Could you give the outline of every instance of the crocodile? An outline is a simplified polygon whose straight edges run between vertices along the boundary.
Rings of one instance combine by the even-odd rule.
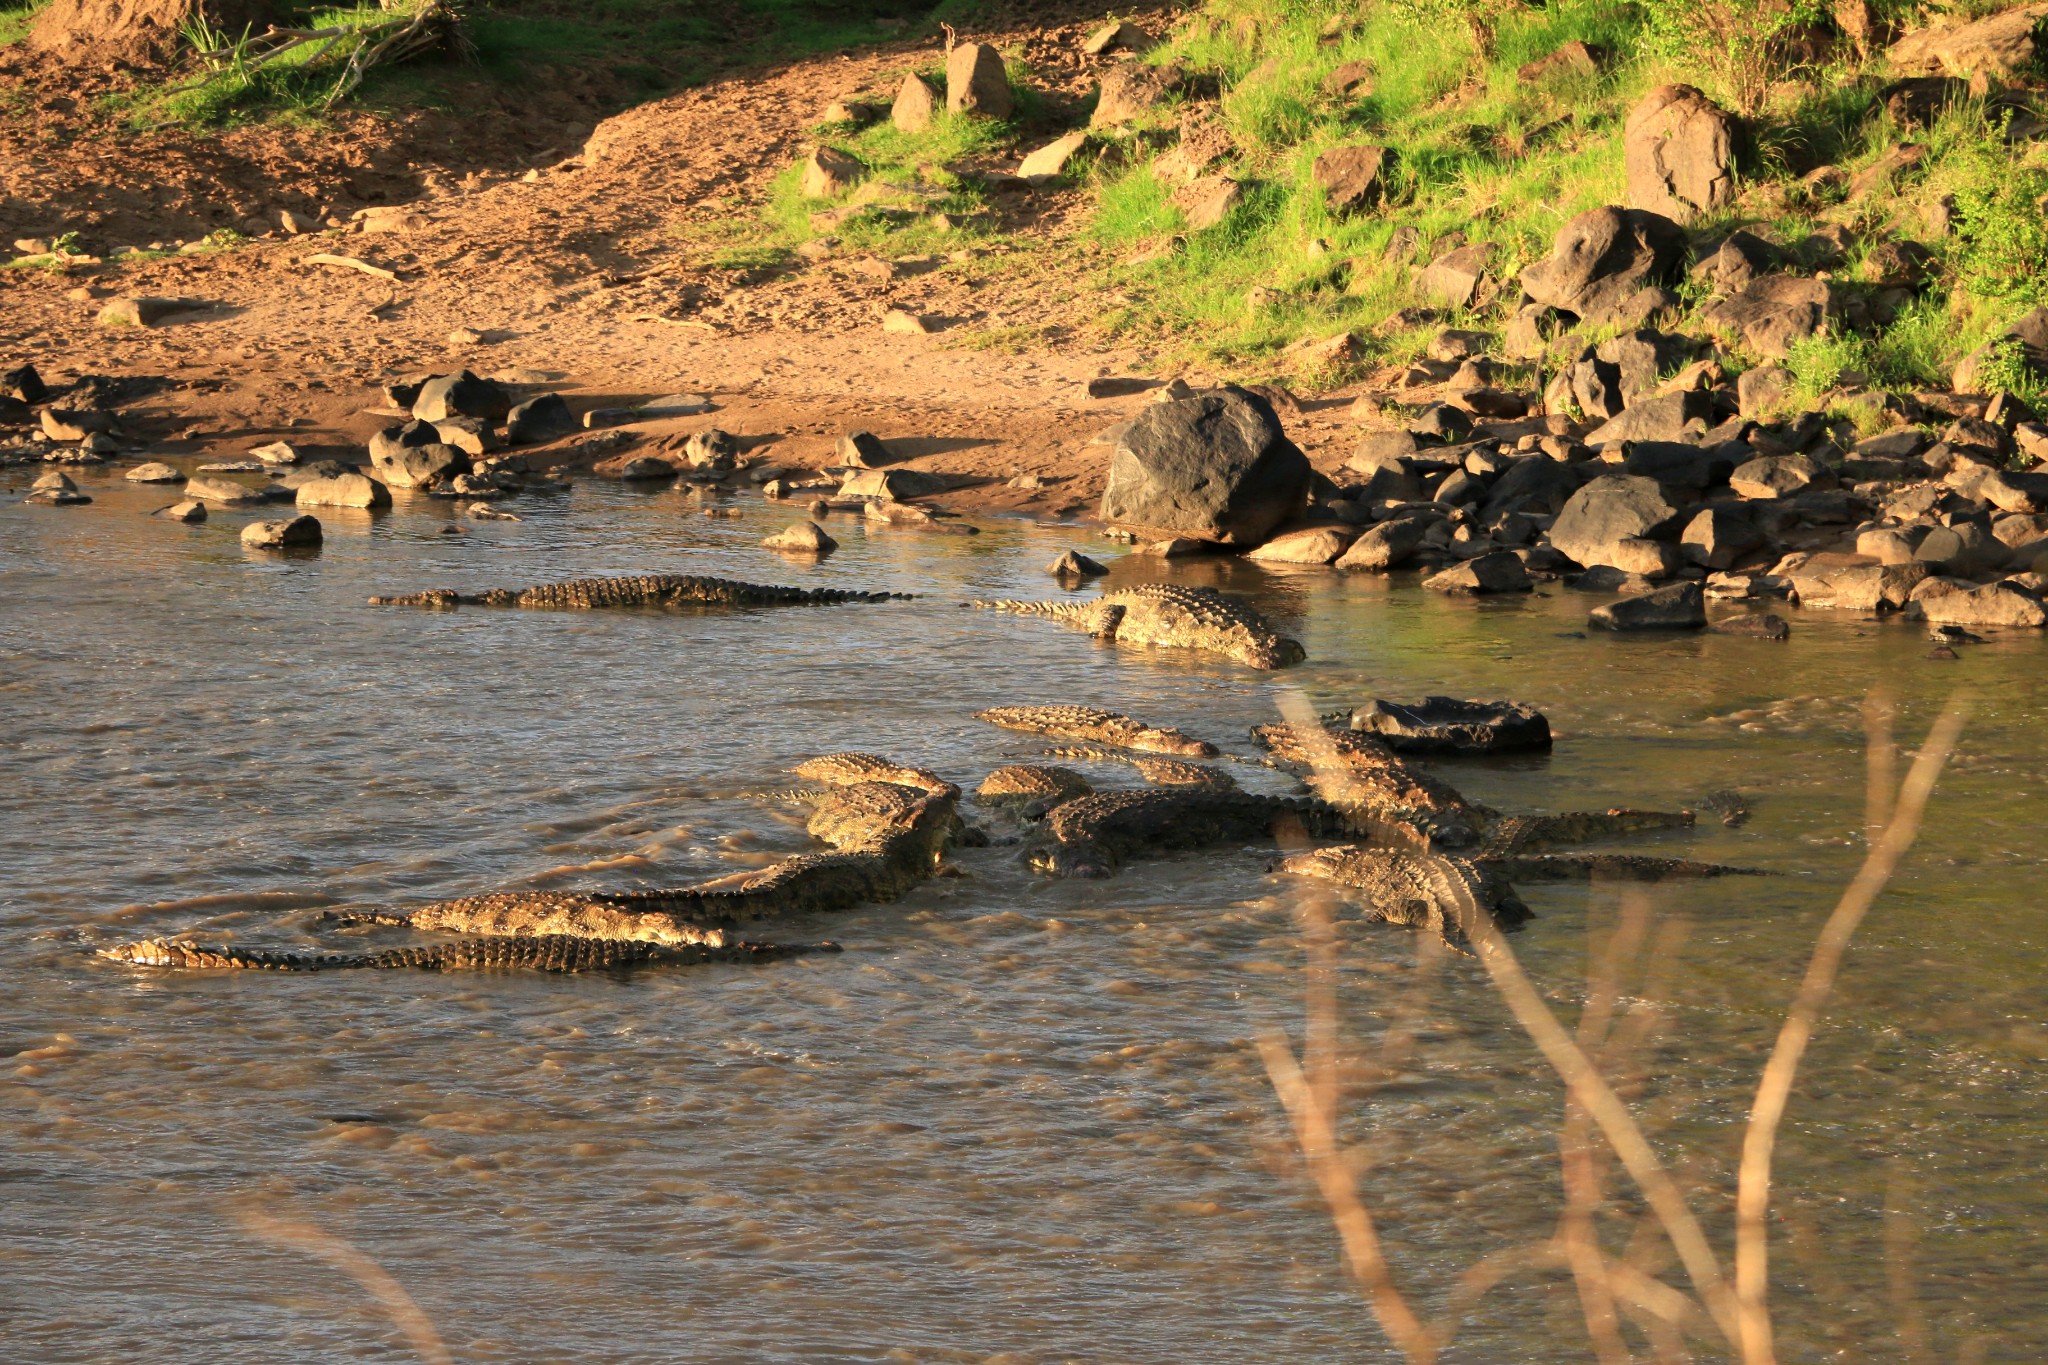
[[[1124,861],[1137,854],[1191,849],[1263,838],[1289,827],[1317,836],[1360,833],[1349,816],[1338,806],[1310,798],[1273,796],[1187,787],[1101,792],[1062,803],[1046,813],[1038,839],[1026,850],[1026,859],[1035,869],[1061,877],[1112,877]]]
[[[1385,837],[1435,848],[1461,848],[1477,844],[1495,813],[1470,801],[1450,785],[1403,758],[1370,733],[1324,726],[1306,727],[1289,724],[1254,726],[1250,737],[1283,763],[1311,768],[1310,787],[1325,798],[1378,820]]]
[[[982,805],[1022,807],[1030,814],[1093,792],[1092,786],[1082,775],[1070,769],[1047,765],[1003,765],[991,771],[977,790],[975,801]]]
[[[1282,859],[1275,870],[1331,882],[1366,893],[1369,918],[1433,929],[1455,948],[1467,949],[1476,926],[1472,916],[1484,912],[1501,929],[1516,930],[1534,916],[1513,889],[1517,881],[1556,881],[1601,876],[1650,881],[1676,877],[1714,877],[1730,875],[1761,875],[1758,870],[1680,859],[1604,853],[1526,857],[1469,856],[1344,845],[1317,849]]]
[[[1004,729],[1183,757],[1210,758],[1218,755],[1217,746],[1174,729],[1149,725],[1128,716],[1093,707],[1075,705],[999,706],[976,712],[976,718]]]
[[[846,786],[859,783],[878,782],[900,785],[933,794],[958,794],[957,786],[927,769],[901,764],[877,755],[859,752],[841,752],[810,759],[790,770],[794,775],[832,786]]]
[[[1056,746],[1045,751],[1043,756],[1125,764],[1136,769],[1147,782],[1161,786],[1203,787],[1214,790],[1233,791],[1241,789],[1236,780],[1223,770],[1211,766],[1151,755],[1134,755],[1088,746]]]
[[[1048,617],[1088,631],[1092,635],[1119,645],[1178,648],[1219,654],[1256,669],[1273,670],[1300,662],[1307,656],[1300,642],[1283,635],[1259,613],[1240,600],[1209,588],[1148,583],[1113,589],[1096,598],[1079,601],[976,600],[968,604],[974,608]]]
[[[434,903],[406,912],[329,912],[326,918],[346,923],[390,925],[504,941],[531,940],[642,945],[681,955],[648,961],[712,960],[729,948],[751,961],[773,945],[749,944],[730,938],[721,927],[770,915],[847,909],[860,904],[893,902],[933,874],[946,847],[961,836],[957,788],[928,772],[868,755],[833,755],[803,766],[814,780],[839,783],[817,798],[806,829],[831,850],[795,855],[767,868],[744,871],[686,887],[612,892],[500,892]],[[151,940],[103,953],[122,961],[151,966],[276,966],[242,950],[206,948],[178,938],[175,953],[157,952]],[[370,960],[319,965],[428,965],[371,953]],[[861,774],[879,769],[923,784],[864,780]]]
[[[669,946],[644,941],[596,939],[561,934],[510,938],[486,937],[360,954],[297,953],[200,946],[181,939],[153,938],[99,950],[100,956],[131,965],[187,969],[248,969],[303,972],[341,969],[530,970],[554,973],[596,972],[651,965],[694,965],[710,962],[760,962],[804,953],[840,951],[837,944],[788,945],[742,942]]]
[[[433,589],[414,593],[369,597],[370,605],[447,609],[467,605],[531,608],[584,609],[707,606],[751,607],[879,602],[907,598],[909,594],[824,588],[811,589],[755,584],[708,576],[658,574],[576,579],[518,589],[490,589],[470,594],[451,589]]]

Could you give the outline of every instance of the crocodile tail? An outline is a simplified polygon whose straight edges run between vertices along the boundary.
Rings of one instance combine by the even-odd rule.
[[[1076,616],[1085,608],[1092,609],[1095,604],[1052,601],[1033,601],[1014,599],[976,599],[965,604],[974,609],[999,611],[1017,614],[1042,616],[1058,619],[1067,619]]]
[[[228,947],[198,945],[185,940],[156,938],[142,940],[98,950],[98,955],[127,965],[180,969],[249,969],[287,971],[314,971],[378,965],[372,956],[307,954],[246,950]]]
[[[436,589],[406,594],[374,596],[368,598],[368,604],[379,606],[394,606],[437,609],[451,609],[461,604],[463,600],[461,594],[451,589]]]

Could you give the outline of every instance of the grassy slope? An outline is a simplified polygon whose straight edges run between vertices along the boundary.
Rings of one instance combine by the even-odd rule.
[[[1597,0],[1563,0],[1506,14],[1489,57],[1477,56],[1463,24],[1381,6],[1360,10],[1328,0],[1211,0],[1145,58],[1220,77],[1219,113],[1239,146],[1231,172],[1246,182],[1246,199],[1219,227],[1188,235],[1177,252],[1146,252],[1185,229],[1149,164],[1152,147],[1170,145],[1180,109],[1164,106],[1138,134],[1108,143],[1083,173],[1095,201],[1092,236],[1122,260],[1101,283],[1118,305],[1100,323],[1114,335],[1176,342],[1181,353],[1251,374],[1287,368],[1279,353],[1289,342],[1352,330],[1375,362],[1412,357],[1441,322],[1405,323],[1411,270],[1384,253],[1398,228],[1419,231],[1424,261],[1450,232],[1498,244],[1503,279],[1545,254],[1559,226],[1580,211],[1624,199],[1620,135],[1628,110],[1653,86],[1680,79],[1717,92],[1717,72],[1644,28],[1643,8]],[[1928,129],[1894,127],[1877,96],[1889,74],[1851,54],[1791,73],[1751,125],[1755,142],[1736,207],[1692,228],[1698,241],[1740,225],[1795,249],[1820,228],[1849,227],[1856,243],[1834,277],[1859,290],[1864,255],[1885,239],[1917,238],[1937,253],[1935,283],[1874,335],[1834,335],[1803,344],[1790,362],[1809,397],[1851,371],[1900,389],[1942,385],[1955,360],[2024,309],[2048,298],[2048,233],[2036,202],[2048,189],[2048,157],[2040,143],[2004,144],[1997,114],[1978,99],[1955,104]],[[1350,140],[1393,146],[1399,157],[1387,203],[1359,217],[1333,217],[1309,171],[1320,151]],[[945,123],[924,136],[822,129],[827,139],[870,160],[882,178],[914,182],[917,170],[973,150],[974,135]],[[1824,163],[1854,174],[1909,137],[1932,152],[1910,182],[1848,204],[1839,190],[1809,189],[1802,174]],[[1575,38],[1611,54],[1600,73],[1522,83],[1517,68]],[[759,245],[786,247],[809,234],[792,177],[784,177]],[[1323,78],[1341,64],[1364,61],[1377,73],[1370,96],[1346,99],[1323,94]],[[832,230],[860,249],[910,250],[918,227],[899,239],[882,223]],[[1958,208],[1954,236],[1932,234],[1922,213],[1947,195]],[[1015,133],[997,126],[979,135],[990,146]],[[1497,325],[1499,307],[1484,317],[1452,320]],[[1756,359],[1729,345],[1737,367]],[[1688,307],[1707,302],[1693,286]]]

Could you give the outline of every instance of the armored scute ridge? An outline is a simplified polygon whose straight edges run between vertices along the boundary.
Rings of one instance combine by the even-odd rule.
[[[1077,705],[999,706],[976,712],[976,718],[1005,729],[1178,756],[1203,758],[1217,756],[1217,747],[1171,728],[1151,726],[1125,715],[1097,708]]]
[[[1256,669],[1278,669],[1301,661],[1307,656],[1299,642],[1280,634],[1270,622],[1242,601],[1211,589],[1150,583],[1112,590],[1091,600],[1036,602],[1002,599],[971,602],[975,608],[1049,617],[1088,631],[1093,636],[1121,645],[1179,648],[1219,654]]]
[[[369,599],[371,605],[449,608],[465,605],[566,609],[598,609],[632,607],[751,607],[879,602],[907,598],[908,594],[823,588],[805,589],[691,575],[642,575],[634,576],[578,579],[520,589],[493,589],[469,595],[445,588]]]
[[[739,942],[671,947],[647,942],[578,938],[564,934],[530,937],[480,938],[352,955],[255,951],[224,947],[204,947],[176,939],[148,939],[100,951],[101,956],[133,965],[188,969],[244,969],[301,972],[344,969],[527,970],[557,973],[608,971],[647,965],[694,965],[710,962],[759,962],[809,952],[837,952],[837,944],[800,946]]]

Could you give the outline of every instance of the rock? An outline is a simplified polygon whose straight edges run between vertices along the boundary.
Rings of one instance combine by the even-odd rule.
[[[838,543],[814,522],[806,520],[793,523],[783,530],[767,537],[761,542],[764,547],[778,552],[819,556],[827,555],[838,548]]]
[[[998,119],[1008,119],[1014,111],[1014,98],[1002,57],[992,45],[962,42],[947,55],[947,108],[954,113],[979,114]]]
[[[1435,591],[1458,594],[1486,594],[1528,591],[1534,587],[1522,559],[1511,551],[1496,551],[1481,555],[1438,573],[1424,580],[1422,587]]]
[[[902,529],[911,529],[958,534],[978,534],[978,528],[961,525],[939,519],[933,512],[923,507],[907,503],[878,500],[866,503],[864,514],[867,521]]]
[[[1595,608],[1588,618],[1588,626],[1613,631],[1668,630],[1697,630],[1706,627],[1703,590],[1698,582],[1686,582],[1671,585]]]
[[[1650,92],[1629,115],[1622,137],[1629,206],[1652,211],[1683,224],[1698,215],[1718,212],[1733,203],[1735,190],[1733,168],[1736,129],[1733,120],[1697,89],[1684,85],[1666,85]]]
[[[634,411],[639,418],[646,420],[662,420],[699,415],[716,410],[717,405],[708,395],[679,393],[662,396],[640,405]]]
[[[848,476],[836,494],[843,498],[878,498],[897,503],[941,492],[947,486],[941,477],[920,471],[905,469],[862,469]]]
[[[1328,565],[1344,553],[1358,536],[1358,532],[1347,527],[1314,526],[1281,533],[1248,552],[1245,558],[1262,563],[1310,565]]]
[[[737,439],[721,429],[713,427],[692,434],[684,441],[681,452],[686,467],[695,470],[722,472],[733,470],[741,453]]]
[[[386,485],[396,488],[426,488],[467,470],[470,461],[463,452],[440,441],[438,431],[429,422],[417,420],[399,426],[389,427],[377,433],[368,445],[373,470]]]
[[[1773,613],[1760,615],[1746,615],[1724,618],[1711,624],[1709,628],[1713,633],[1773,641],[1783,641],[1789,638],[1791,630],[1784,618]]]
[[[915,73],[906,75],[898,90],[890,111],[890,122],[899,130],[907,132],[920,132],[929,128],[937,113],[940,102],[939,92]]]
[[[2009,472],[1992,469],[1978,486],[1977,495],[2005,512],[2032,515],[2048,513],[2048,473]]]
[[[1977,521],[1958,520],[1953,525],[1930,528],[1914,548],[1913,558],[1941,572],[1962,577],[1976,577],[1993,573],[2004,567],[2011,557],[2011,549],[1996,538],[1988,527]]]
[[[441,443],[454,447],[474,459],[480,458],[496,450],[499,444],[493,426],[480,418],[458,417],[443,420],[432,424]]]
[[[50,396],[47,386],[32,363],[25,364],[0,371],[0,396],[11,397],[24,404],[34,404],[43,402]]]
[[[1326,75],[1319,85],[1323,93],[1336,98],[1354,99],[1369,96],[1374,92],[1376,83],[1374,66],[1369,61],[1353,61],[1341,64]]]
[[[101,309],[97,318],[98,325],[105,327],[152,326],[174,313],[191,308],[191,302],[181,299],[138,296],[121,296],[109,300]]]
[[[1471,700],[1432,695],[1413,705],[1377,699],[1352,712],[1351,729],[1375,734],[1398,753],[1433,755],[1450,754],[1470,756],[1491,753],[1550,749],[1553,737],[1545,715],[1521,703]]]
[[[1803,454],[1761,457],[1750,460],[1736,468],[1729,476],[1730,488],[1740,497],[1757,501],[1792,497],[1809,490],[1824,491],[1835,485],[1834,474]]]
[[[301,458],[299,452],[287,442],[277,441],[253,448],[248,453],[267,466],[296,466]]]
[[[66,410],[45,407],[39,412],[40,429],[52,441],[64,443],[81,443],[91,435],[109,431],[114,424],[114,417],[107,412]]]
[[[465,369],[453,375],[437,376],[424,383],[411,409],[413,417],[429,424],[456,417],[473,417],[496,423],[506,420],[512,405],[510,394],[497,383],[477,376]]]
[[[811,200],[836,198],[852,189],[865,173],[865,165],[857,158],[828,146],[819,146],[813,150],[802,166],[800,193]]]
[[[1595,324],[1604,323],[1626,309],[1641,290],[1674,284],[1681,278],[1688,245],[1682,228],[1660,213],[1609,206],[1592,210],[1568,221],[1554,239],[1550,255],[1522,271],[1523,290],[1535,304],[1569,313]]]
[[[1708,307],[1700,318],[1708,326],[1739,335],[1752,351],[1779,360],[1788,355],[1794,343],[1816,334],[1840,310],[1833,289],[1826,280],[1779,274],[1758,277],[1732,296]]]
[[[316,546],[322,542],[322,524],[309,514],[283,520],[261,520],[252,522],[243,527],[239,537],[245,547],[260,549],[275,550]]]
[[[231,506],[244,506],[256,504],[265,500],[263,493],[246,485],[223,479],[202,477],[194,477],[187,482],[185,492],[188,498]]]
[[[1725,505],[1703,508],[1682,530],[1679,541],[1680,553],[1687,562],[1712,570],[1728,570],[1767,544],[1767,538],[1744,508]]]
[[[2020,361],[2038,376],[2048,377],[2048,307],[2042,307],[2025,314],[1989,343],[1967,355],[1953,373],[1953,388],[1958,393],[1975,393],[1983,390],[1979,373],[1985,364],[2000,348],[2016,342]]]
[[[1176,68],[1124,63],[1102,75],[1097,103],[1089,121],[1089,127],[1099,129],[1129,122],[1151,112],[1174,90],[1179,74]]]
[[[876,121],[883,112],[880,106],[872,102],[851,98],[839,98],[831,101],[820,114],[817,121],[822,125],[845,125],[853,127],[861,127]]]
[[[363,509],[388,508],[393,501],[387,485],[360,473],[351,471],[333,476],[313,479],[300,484],[295,491],[295,504],[300,507],[326,506]]]
[[[1233,386],[1187,399],[1148,405],[1124,433],[1112,456],[1099,514],[1105,522],[1236,545],[1259,545],[1277,527],[1300,514],[1305,504],[1312,470],[1306,457],[1286,436],[1268,401]]]
[[[1415,556],[1434,521],[1418,515],[1394,518],[1367,528],[1335,562],[1335,568],[1352,571],[1385,572],[1400,567]]]
[[[1394,501],[1409,502],[1421,499],[1422,489],[1407,460],[1417,449],[1414,439],[1408,432],[1367,433],[1346,465],[1347,469],[1363,476],[1362,484],[1355,485],[1353,496],[1367,502]],[[1404,453],[1395,452],[1405,445]]]
[[[276,487],[294,491],[305,483],[320,479],[334,477],[345,473],[358,472],[353,466],[334,460],[325,459],[312,461],[296,466],[277,480]]]
[[[1049,565],[1047,571],[1055,577],[1076,579],[1106,575],[1109,569],[1093,559],[1070,550]]]
[[[1089,34],[1082,44],[1082,51],[1095,57],[1114,50],[1141,52],[1150,49],[1153,40],[1145,30],[1127,21],[1111,20]]]
[[[140,483],[169,483],[184,482],[185,475],[170,465],[159,462],[148,462],[129,470],[125,476],[127,480]]]
[[[857,469],[872,469],[884,467],[894,460],[885,443],[869,432],[861,430],[847,433],[839,439],[835,453],[837,464]]]
[[[1131,550],[1131,555],[1171,559],[1191,558],[1211,555],[1217,548],[1213,542],[1189,537],[1168,537],[1170,538],[1142,541]]]
[[[1927,563],[1880,565],[1848,555],[1815,555],[1782,573],[1802,607],[1873,612],[1894,611],[1903,608],[1914,589],[1932,573]]]
[[[1631,406],[1581,439],[1590,447],[1627,441],[1679,442],[1705,431],[1714,418],[1714,400],[1710,392],[1686,391],[1648,398]]]
[[[929,316],[915,313],[899,308],[891,308],[885,312],[882,321],[882,330],[887,334],[920,335],[938,331],[937,320]]]
[[[1932,528],[1920,526],[1874,528],[1858,534],[1854,553],[1875,560],[1880,566],[1915,562],[1917,547]]]
[[[1514,459],[1493,483],[1480,507],[1480,519],[1489,525],[1500,517],[1512,514],[1555,516],[1585,481],[1580,466],[1572,466],[1538,454]]]
[[[1782,263],[1782,254],[1770,243],[1746,231],[1738,230],[1729,234],[1714,251],[1703,257],[1692,269],[1691,275],[1724,294],[1737,291],[1758,277],[1778,269]]]
[[[2037,597],[2005,581],[1976,586],[1945,578],[1929,577],[1913,590],[1906,613],[1931,625],[1977,628],[2038,628],[2048,625],[2048,611]]]
[[[1599,62],[1595,51],[1583,41],[1574,40],[1565,43],[1550,53],[1526,63],[1518,69],[1517,79],[1520,84],[1527,85],[1555,77],[1569,75],[1586,77],[1597,76],[1599,72]]]
[[[1415,285],[1416,296],[1428,302],[1451,308],[1464,308],[1472,305],[1479,293],[1496,248],[1492,243],[1473,243],[1460,246],[1438,257],[1418,275]]]
[[[1925,28],[1906,35],[1891,46],[1886,55],[1893,70],[1906,74],[1941,73],[1964,77],[1980,74],[2004,77],[2032,69],[2038,57],[2036,36],[2044,16],[2048,16],[2048,5],[2034,4],[2010,9],[1972,23]]]
[[[1586,568],[1607,564],[1630,571],[1639,571],[1644,552],[1631,542],[1658,540],[1675,530],[1679,514],[1655,479],[1621,474],[1597,476],[1566,501],[1550,531],[1552,546]]]
[[[1331,211],[1341,214],[1355,213],[1369,206],[1381,195],[1384,185],[1384,173],[1391,163],[1391,150],[1383,146],[1362,143],[1333,147],[1317,157],[1312,166],[1313,180],[1324,190],[1326,202]]]
[[[628,482],[651,482],[672,479],[677,473],[676,466],[668,460],[653,456],[626,453],[598,462],[592,466],[592,474]]]
[[[70,476],[58,470],[50,470],[38,476],[31,484],[32,491],[41,492],[78,492],[77,486]]]
[[[1066,134],[1052,142],[1040,147],[1025,157],[1019,167],[1018,174],[1034,184],[1049,183],[1064,174],[1068,163],[1088,143],[1088,132],[1078,130]]]
[[[1226,175],[1203,175],[1194,179],[1173,194],[1169,202],[1181,211],[1189,229],[1198,231],[1217,226],[1242,199],[1242,189],[1238,181]]]
[[[189,524],[202,523],[208,518],[205,506],[197,501],[188,499],[156,511],[152,515],[157,518]]]
[[[1746,418],[1767,418],[1788,403],[1796,380],[1790,371],[1780,366],[1766,363],[1744,372],[1736,381],[1740,415]]]

